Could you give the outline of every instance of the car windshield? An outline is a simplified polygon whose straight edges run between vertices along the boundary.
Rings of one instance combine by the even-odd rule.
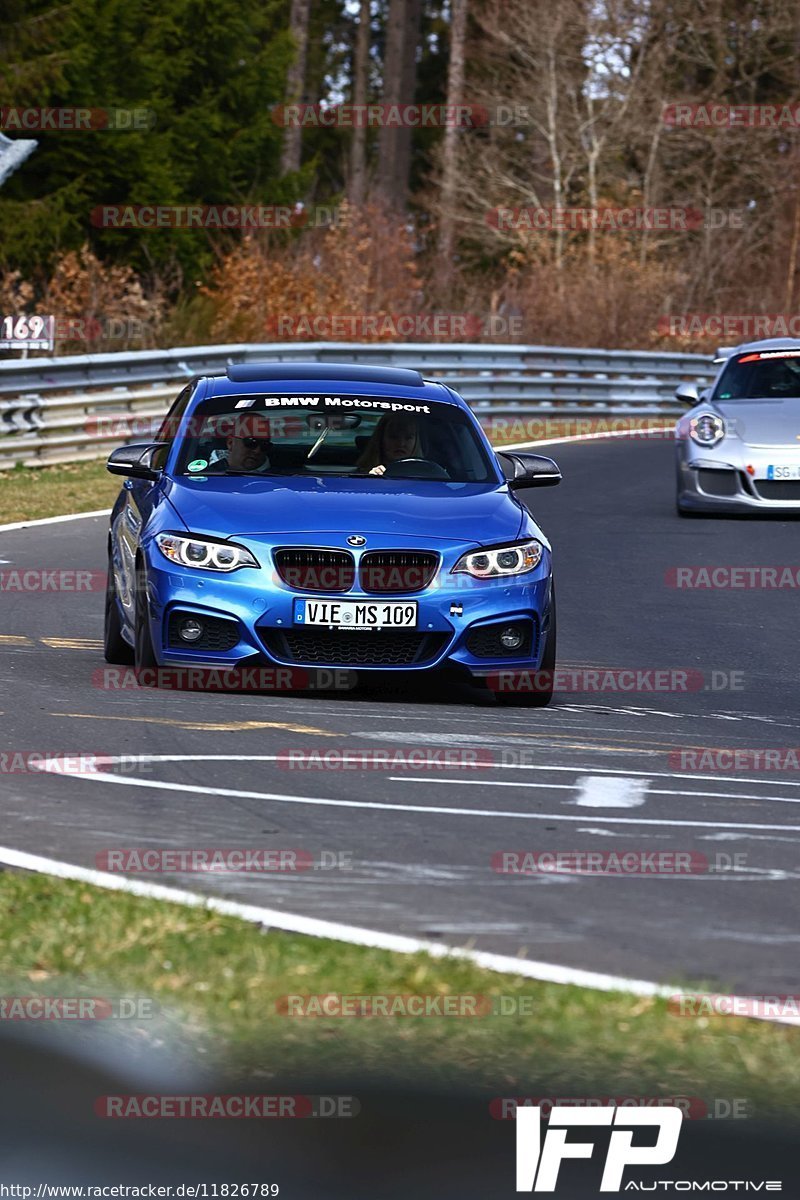
[[[193,476],[219,474],[314,476],[364,476],[375,480],[399,478],[451,482],[494,482],[497,477],[469,416],[455,405],[427,401],[349,396],[284,396],[253,394],[242,396],[219,396],[201,402],[183,426],[176,472]]]
[[[721,376],[713,399],[722,400],[786,398],[800,398],[800,350],[768,351],[747,353],[730,362]]]

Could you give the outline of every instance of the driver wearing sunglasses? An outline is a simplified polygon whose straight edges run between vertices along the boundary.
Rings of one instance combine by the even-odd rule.
[[[267,469],[269,465],[269,452],[271,447],[270,426],[266,419],[256,414],[238,416],[233,430],[226,439],[226,449],[215,460],[208,469],[215,472],[235,472],[252,473]]]

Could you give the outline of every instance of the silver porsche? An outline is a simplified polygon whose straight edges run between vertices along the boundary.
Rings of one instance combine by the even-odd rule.
[[[675,392],[676,398],[689,406],[689,411],[679,419],[676,428],[677,468],[677,511],[682,517],[702,513],[765,512],[800,513],[800,339],[771,339],[740,345],[715,361],[720,367],[712,385],[699,394],[695,384],[682,383]]]

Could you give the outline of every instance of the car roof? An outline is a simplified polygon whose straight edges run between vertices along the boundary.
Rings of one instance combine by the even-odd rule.
[[[754,341],[739,344],[733,347],[718,348],[716,362],[724,361],[733,356],[748,352],[753,352],[775,350],[800,350],[800,339],[786,338],[774,338]]]
[[[443,382],[424,379],[418,371],[403,368],[299,362],[283,363],[262,363],[230,364],[225,375],[201,377],[206,386],[198,390],[198,397],[255,394],[280,390],[283,385],[291,385],[291,393],[340,391],[365,397],[404,397],[413,401],[428,400],[452,404],[468,410],[467,403]]]

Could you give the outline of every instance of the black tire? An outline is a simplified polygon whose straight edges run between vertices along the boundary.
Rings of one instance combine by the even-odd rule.
[[[109,552],[107,583],[105,597],[104,636],[104,657],[106,662],[121,665],[131,665],[134,661],[134,650],[122,636],[121,628],[111,556]]]
[[[542,662],[537,675],[549,674],[549,687],[531,692],[502,693],[495,696],[501,706],[538,708],[547,706],[552,702],[554,691],[554,676],[556,665],[557,637],[556,602],[555,588],[553,584],[552,588],[550,622]]]
[[[138,567],[136,575],[134,671],[139,686],[156,687],[158,663],[156,659],[149,627],[146,577],[142,567]]]

